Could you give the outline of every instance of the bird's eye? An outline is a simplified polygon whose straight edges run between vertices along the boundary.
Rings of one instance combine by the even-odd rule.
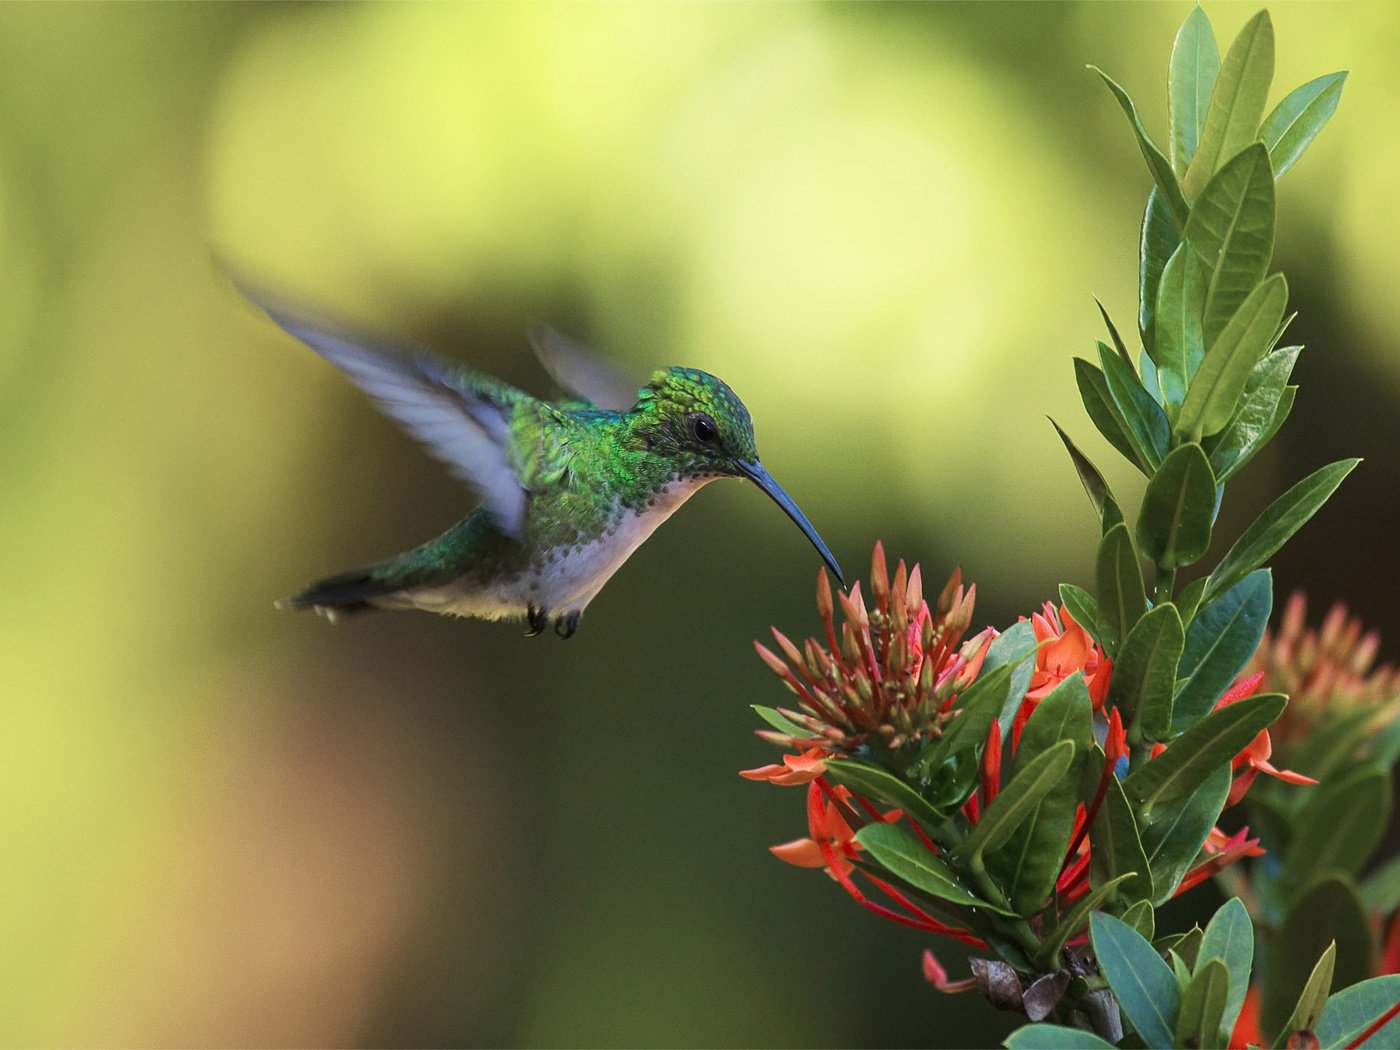
[[[691,428],[695,438],[700,442],[709,443],[717,439],[717,429],[713,420],[706,414],[696,414],[691,419]]]

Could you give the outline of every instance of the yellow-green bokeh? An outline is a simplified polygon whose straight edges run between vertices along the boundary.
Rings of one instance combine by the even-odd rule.
[[[809,630],[813,553],[772,505],[736,485],[710,488],[638,553],[592,607],[577,639],[523,641],[511,627],[386,615],[332,628],[270,607],[311,578],[411,546],[462,515],[470,498],[330,369],[236,299],[215,257],[353,320],[413,337],[545,393],[520,333],[539,316],[604,349],[639,375],[660,364],[691,363],[727,378],[752,407],[765,460],[855,575],[878,536],[939,580],[957,563],[979,585],[980,619],[1001,625],[1089,573],[1093,523],[1046,413],[1109,461],[1077,404],[1069,361],[1101,335],[1093,294],[1132,330],[1136,226],[1148,181],[1120,113],[1084,64],[1097,63],[1130,88],[1160,138],[1166,60],[1186,5],[422,4],[373,5],[0,5],[0,527],[6,566],[0,591],[1,1044],[270,1044],[791,1045],[992,1042],[1008,1023],[976,1002],[939,999],[919,979],[920,937],[863,915],[820,875],[782,868],[764,847],[801,833],[800,799],[733,775],[768,758],[746,705],[780,699],[747,645],[771,623]],[[1400,12],[1381,2],[1276,6],[1280,89],[1341,67],[1352,71],[1338,116],[1280,190],[1279,266],[1288,272],[1307,349],[1293,434],[1251,471],[1226,526],[1328,454],[1367,454],[1371,462],[1280,572],[1280,586],[1303,583],[1398,631],[1391,551],[1373,545],[1400,517],[1390,482],[1400,360],[1395,317]],[[1253,8],[1207,8],[1226,42]],[[1130,503],[1135,479],[1119,468],[1109,478]]]

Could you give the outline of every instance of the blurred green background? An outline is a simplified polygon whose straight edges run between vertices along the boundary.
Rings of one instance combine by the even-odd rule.
[[[877,536],[939,581],[957,564],[979,587],[978,622],[1003,625],[1088,573],[1095,524],[1046,413],[1107,462],[1074,394],[1070,360],[1102,333],[1091,294],[1133,329],[1136,228],[1149,182],[1121,113],[1084,63],[1096,62],[1132,90],[1161,142],[1169,43],[1187,5],[19,5],[0,6],[0,527],[6,567],[0,601],[1,1043],[16,1044],[966,1045],[997,1040],[1012,1021],[971,997],[942,999],[919,976],[923,936],[867,916],[822,875],[780,865],[765,847],[804,833],[801,792],[741,782],[735,771],[770,760],[747,705],[782,697],[748,646],[771,623],[807,633],[817,558],[791,524],[751,487],[711,487],[644,546],[593,605],[576,640],[522,639],[519,628],[398,613],[330,625],[271,607],[314,577],[396,553],[462,517],[471,498],[340,376],[237,299],[210,259],[216,251],[306,301],[425,342],[539,393],[549,391],[521,336],[537,316],[608,352],[636,373],[679,362],[723,375],[752,407],[765,460],[856,576]],[[1338,116],[1281,189],[1278,266],[1288,272],[1303,343],[1300,404],[1278,445],[1247,472],[1222,517],[1228,535],[1301,473],[1344,454],[1369,460],[1276,565],[1280,592],[1304,585],[1319,603],[1342,598],[1400,643],[1393,538],[1400,533],[1397,324],[1400,6],[1279,4],[1276,96],[1319,73],[1353,70]],[[1256,5],[1211,5],[1226,44]],[[1138,489],[1121,469],[1110,478],[1130,503]]]

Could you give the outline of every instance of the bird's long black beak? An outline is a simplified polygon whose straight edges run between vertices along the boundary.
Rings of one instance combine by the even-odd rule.
[[[751,480],[779,506],[799,527],[817,550],[840,583],[844,586],[842,573],[838,564],[824,542],[802,512],[761,463],[754,461],[739,461],[737,465],[744,475]]]

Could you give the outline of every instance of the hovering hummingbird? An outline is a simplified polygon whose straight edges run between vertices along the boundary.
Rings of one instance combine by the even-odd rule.
[[[373,608],[422,610],[491,620],[525,618],[529,636],[539,635],[551,621],[560,637],[572,636],[587,605],[635,549],[699,488],[720,477],[748,478],[781,507],[806,535],[839,580],[840,568],[812,525],[758,460],[750,413],[724,381],[698,369],[673,367],[656,371],[642,389],[633,393],[610,366],[544,325],[531,329],[528,338],[550,375],[576,399],[551,404],[461,365],[447,363],[421,351],[368,343],[247,287],[243,290],[274,322],[342,370],[386,412],[480,494],[481,505],[439,537],[377,565],[327,578],[276,604],[283,609],[314,609],[333,621],[340,614]]]

